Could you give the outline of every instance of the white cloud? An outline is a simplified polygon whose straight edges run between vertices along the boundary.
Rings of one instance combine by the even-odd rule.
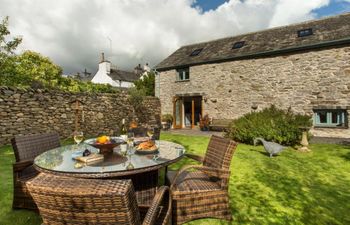
[[[237,0],[228,1],[214,10],[203,12],[198,8],[191,7],[194,0],[122,0],[118,1],[104,0],[44,0],[0,0],[0,18],[10,15],[10,29],[13,34],[22,35],[24,40],[21,49],[30,49],[48,56],[64,68],[65,72],[71,72],[82,71],[85,67],[92,72],[96,72],[100,52],[105,52],[111,62],[124,69],[130,69],[139,63],[144,63],[148,62],[153,66],[158,63],[182,45],[209,40],[296,22],[314,18],[313,10],[329,4],[329,0],[247,0],[243,1]],[[111,52],[109,37],[112,41],[112,50]]]

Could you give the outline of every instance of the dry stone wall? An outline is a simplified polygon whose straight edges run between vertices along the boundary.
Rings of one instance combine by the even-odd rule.
[[[328,108],[338,108],[347,109],[349,115],[350,103],[350,47],[341,47],[314,51],[310,51],[278,56],[200,65],[190,67],[190,81],[176,82],[176,70],[172,70],[161,72],[156,85],[160,86],[159,96],[162,104],[162,113],[173,113],[172,96],[195,93],[203,93],[203,112],[215,118],[230,119],[237,118],[248,112],[252,111],[252,106],[257,106],[257,111],[273,104],[280,108],[286,109],[290,107],[295,112],[313,115],[313,109],[321,107]],[[313,133],[318,136],[350,137],[350,129],[327,129],[314,129]]]
[[[139,125],[155,127],[160,125],[160,103],[158,98],[150,97],[145,98],[142,105],[134,108],[125,92],[121,92],[116,94],[101,94],[73,93],[44,90],[23,90],[14,88],[0,87],[0,144],[8,144],[11,138],[15,135],[20,135],[45,132],[50,131],[57,131],[62,138],[70,137],[76,126],[84,132],[86,136],[94,136],[102,134],[106,134],[111,135],[116,133],[121,124],[122,119],[125,118],[127,123],[133,120],[137,121]]]

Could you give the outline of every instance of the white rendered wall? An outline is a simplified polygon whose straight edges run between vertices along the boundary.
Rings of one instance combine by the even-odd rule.
[[[110,63],[108,62],[101,62],[99,65],[99,69],[91,81],[91,82],[96,83],[105,84],[109,84],[116,87],[119,87],[119,82],[116,82],[112,80],[112,78],[107,75],[110,71]]]
[[[128,88],[133,87],[134,87],[134,86],[133,82],[130,82],[122,81],[120,85],[120,87]]]

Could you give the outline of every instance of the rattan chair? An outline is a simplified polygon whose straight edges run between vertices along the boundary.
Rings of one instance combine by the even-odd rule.
[[[27,183],[27,186],[37,205],[41,216],[45,225],[54,224],[54,225],[69,224],[75,225],[82,224],[96,225],[119,224],[137,225],[141,223],[141,219],[132,182],[131,180],[114,180],[92,179],[85,179],[60,176],[56,176],[42,173]],[[158,190],[148,211],[142,223],[143,224],[171,224],[171,200],[168,186],[161,186]]]
[[[130,131],[134,133],[135,137],[143,137],[147,136],[147,132],[148,128],[142,127],[138,127],[136,128],[132,128]],[[156,127],[152,129],[154,130],[153,138],[156,140],[159,140],[160,138],[160,128]]]
[[[13,149],[15,154],[16,161],[13,165],[13,180],[14,186],[13,199],[13,203],[12,207],[15,209],[23,208],[36,210],[37,208],[25,185],[26,182],[39,174],[39,172],[34,169],[33,165],[33,161],[35,157],[44,152],[50,149],[61,146],[60,145],[59,135],[56,133],[48,133],[44,134],[38,134],[22,136],[16,136],[11,140]]]
[[[228,188],[230,173],[229,167],[232,157],[238,143],[222,137],[212,136],[208,145],[206,154],[204,158],[199,156],[186,154],[189,157],[202,163],[202,165],[188,165],[183,167],[178,171],[168,171],[166,179],[168,183],[171,183],[171,187],[173,207],[173,220],[174,224],[181,224],[196,219],[208,217],[223,219],[228,220],[232,220],[229,204]]]

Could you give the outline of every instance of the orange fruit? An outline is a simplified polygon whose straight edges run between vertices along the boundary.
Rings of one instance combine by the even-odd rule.
[[[98,137],[96,141],[98,142],[96,143],[104,144],[109,141],[109,137],[107,136],[100,136],[102,137]]]

